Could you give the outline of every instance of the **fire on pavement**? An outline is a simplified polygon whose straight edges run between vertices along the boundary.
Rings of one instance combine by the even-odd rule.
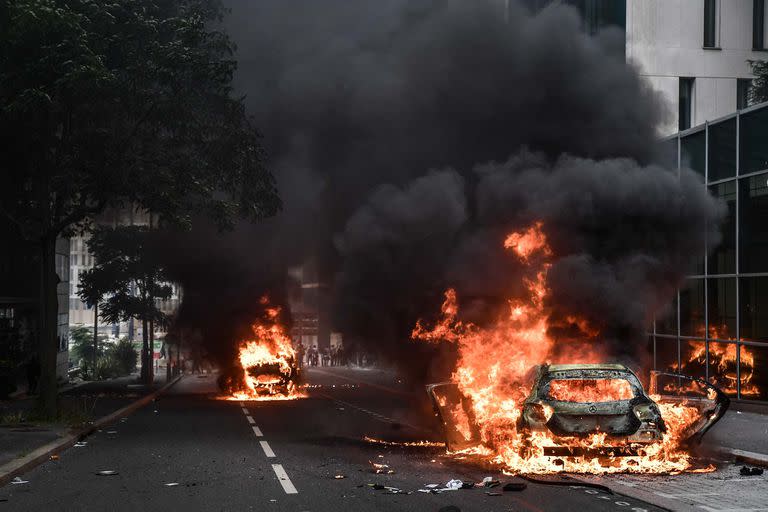
[[[503,244],[524,266],[526,297],[508,299],[508,310],[490,327],[481,327],[460,321],[457,293],[451,289],[446,291],[440,320],[432,328],[419,321],[413,331],[412,339],[435,343],[451,343],[457,346],[458,359],[450,382],[432,385],[428,388],[445,430],[449,451],[461,455],[473,455],[497,464],[507,473],[667,473],[714,470],[713,466],[698,466],[691,453],[691,442],[699,439],[726,411],[729,401],[720,390],[703,381],[673,374],[653,373],[649,395],[645,392],[637,376],[624,365],[608,363],[599,342],[600,331],[584,319],[573,316],[567,318],[584,334],[582,342],[559,346],[550,334],[547,274],[553,254],[540,221],[523,231],[509,234]],[[658,388],[668,392],[675,388],[698,391],[698,396],[672,396],[658,394]],[[671,377],[673,381],[659,387],[657,380]]]

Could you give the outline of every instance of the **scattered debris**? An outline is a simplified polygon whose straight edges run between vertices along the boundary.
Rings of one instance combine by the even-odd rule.
[[[118,432],[115,430],[111,430],[106,432],[109,435],[116,435]]]
[[[375,474],[394,474],[395,472],[389,465],[381,463],[376,463],[369,461],[372,467]]]
[[[502,496],[502,493],[498,492],[486,492],[486,495],[491,496]]]
[[[334,479],[341,480],[339,479],[344,479],[346,478],[345,475],[341,474],[338,474],[334,476]]]
[[[342,407],[338,407],[337,410],[339,411],[343,411],[346,409]]]
[[[19,477],[17,476],[10,482],[12,485],[16,485],[29,483],[29,481],[23,480]]]
[[[764,471],[762,468],[757,467],[753,467],[743,466],[740,470],[740,474],[744,476],[753,476],[762,475]]]
[[[495,480],[491,477],[484,477],[482,481],[483,486],[486,487],[492,488],[500,485],[500,482],[497,480]]]
[[[96,472],[96,475],[103,476],[109,476],[118,475],[118,471],[112,470],[102,470]]]
[[[475,487],[475,484],[471,482],[464,482],[461,487],[463,489],[471,489]]]
[[[454,479],[449,481],[446,485],[446,489],[456,490],[462,488],[464,483],[463,481],[456,479]]]
[[[164,486],[169,487],[174,487],[179,485],[179,483],[177,482],[172,482],[164,484]]]
[[[53,460],[59,460],[60,458],[60,456],[56,454],[54,454],[50,456],[50,459]]]
[[[507,492],[512,491],[521,491],[527,488],[527,483],[523,482],[507,482],[503,487],[503,491]]]
[[[72,446],[77,447],[83,447],[87,446],[87,442],[84,442],[80,441],[82,442],[77,442]]]
[[[438,484],[427,484],[426,483],[425,488],[429,489],[436,488],[440,485]]]

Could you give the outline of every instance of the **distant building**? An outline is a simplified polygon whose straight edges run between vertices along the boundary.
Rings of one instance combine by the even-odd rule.
[[[749,106],[748,91],[752,77],[748,60],[768,60],[766,44],[766,0],[627,0],[626,55],[628,62],[637,66],[640,74],[665,97],[672,110],[669,122],[659,130],[664,135],[712,120]]]
[[[624,30],[626,40],[625,51],[627,62],[637,67],[639,73],[651,87],[662,95],[670,107],[669,118],[659,129],[660,135],[667,135],[723,116],[750,106],[749,88],[753,77],[748,60],[768,60],[768,45],[766,0],[520,0],[534,12],[553,4],[564,4],[574,6],[582,16],[585,31],[593,35],[608,26]]]
[[[90,237],[87,233],[82,235],[77,235],[70,239],[69,250],[69,257],[71,278],[68,288],[69,325],[77,326],[93,327],[94,317],[93,307],[81,301],[78,295],[78,288],[80,277],[83,272],[92,268],[95,260],[88,250],[87,242]],[[103,226],[113,226],[128,225],[149,226],[149,217],[148,213],[131,208],[124,208],[115,210],[109,210],[101,215],[96,223]],[[99,319],[99,333],[104,335],[117,337],[126,336],[130,339],[136,339],[142,337],[141,322],[133,320],[116,324],[108,324]],[[166,314],[171,315],[177,311],[181,300],[181,288],[175,284],[171,284],[173,290],[171,296],[168,300],[158,301],[160,309]]]
[[[664,314],[655,321],[651,338],[655,369],[676,370],[717,383],[735,398],[768,402],[768,103],[740,111],[674,135],[665,141],[672,163],[685,164],[701,175],[713,195],[722,199],[728,207],[728,215],[722,227],[723,242],[710,255],[700,254],[685,283]]]

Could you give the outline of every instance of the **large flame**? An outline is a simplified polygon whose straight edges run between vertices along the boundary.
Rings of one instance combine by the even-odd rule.
[[[511,473],[596,472],[676,472],[688,469],[691,464],[690,455],[679,446],[686,430],[700,415],[698,409],[685,403],[659,406],[668,429],[659,442],[632,446],[632,455],[608,458],[595,456],[557,457],[545,455],[545,448],[568,446],[583,454],[622,443],[599,432],[584,438],[557,438],[549,432],[532,432],[525,440],[517,428],[524,402],[531,390],[531,369],[537,364],[584,363],[606,362],[595,339],[600,333],[584,319],[566,315],[564,320],[583,333],[581,342],[556,344],[549,334],[549,311],[546,302],[548,296],[547,277],[552,251],[547,242],[542,223],[538,222],[525,231],[509,234],[503,245],[517,256],[525,269],[523,280],[527,291],[524,297],[509,300],[506,311],[491,327],[483,328],[458,320],[458,302],[455,290],[446,290],[441,317],[432,330],[419,321],[412,333],[413,338],[433,342],[457,343],[458,359],[452,379],[469,403],[473,422],[460,404],[449,411],[454,430],[469,442],[473,438],[471,423],[476,424],[481,444],[463,451],[488,457]],[[627,381],[617,380],[554,381],[550,391],[566,401],[593,402],[626,399],[630,392]]]
[[[709,358],[710,375],[709,380],[729,395],[737,395],[737,381],[740,377],[740,392],[742,396],[750,396],[755,397],[760,395],[760,389],[753,381],[755,365],[755,355],[752,349],[744,345],[737,349],[737,344],[717,341],[709,341],[708,350],[703,341],[689,341],[686,353],[681,359],[681,372],[692,366],[703,367]],[[714,339],[735,341],[734,337],[728,334],[727,326],[709,325],[708,332],[710,340]],[[703,336],[705,329],[703,326],[698,329],[698,333]],[[739,369],[737,372],[737,358],[738,358]],[[740,349],[740,355],[736,351]],[[690,391],[690,385],[686,390]]]
[[[229,384],[231,396],[227,399],[238,400],[289,400],[302,398],[306,395],[298,389],[297,382],[298,363],[296,353],[284,327],[279,323],[280,307],[270,307],[268,297],[263,297],[260,302],[265,308],[264,318],[257,321],[251,325],[253,337],[242,341],[239,346],[238,359],[239,370],[236,374],[238,378]]]

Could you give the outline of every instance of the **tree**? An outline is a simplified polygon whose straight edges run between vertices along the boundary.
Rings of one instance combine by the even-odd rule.
[[[83,374],[83,378],[94,378],[99,359],[105,354],[104,344],[93,343],[90,332],[87,327],[78,326],[70,330],[70,336],[72,340],[72,346],[71,350],[74,357],[81,361]]]
[[[40,268],[39,302],[41,371],[39,405],[42,413],[52,417],[56,412],[57,304],[55,258],[55,239],[82,228],[109,205],[138,204],[150,210],[165,222],[189,227],[193,214],[206,214],[222,227],[230,226],[237,217],[255,220],[275,213],[281,207],[272,175],[263,167],[259,136],[245,110],[242,99],[232,97],[231,82],[236,65],[232,58],[233,46],[226,34],[212,28],[224,11],[218,0],[17,0],[8,4],[0,38],[0,136],[4,143],[4,186],[0,188],[0,216],[14,225],[25,239],[36,243]]]
[[[755,78],[752,81],[749,94],[749,104],[751,105],[768,101],[768,62],[756,60],[748,60]]]
[[[106,298],[102,299],[102,319],[112,323],[129,320],[133,318],[142,321],[142,380],[149,385],[152,381],[152,350],[154,325],[165,325],[167,318],[157,305],[157,300],[166,300],[171,297],[172,290],[163,268],[152,256],[146,245],[151,230],[146,226],[119,226],[114,228],[102,227],[96,228],[88,242],[89,250],[94,257],[96,264],[81,275],[82,285],[79,291],[82,299],[90,290],[99,289]]]

